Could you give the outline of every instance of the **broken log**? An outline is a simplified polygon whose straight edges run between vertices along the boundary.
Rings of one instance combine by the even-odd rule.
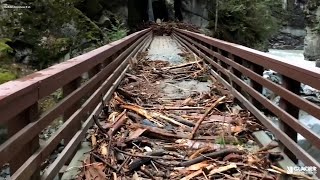
[[[187,135],[181,135],[169,133],[169,132],[163,129],[158,128],[156,127],[152,127],[145,125],[135,123],[131,125],[132,128],[136,128],[146,129],[145,133],[149,133],[157,137],[158,138],[166,140],[171,140],[171,141],[175,139],[183,139],[187,137]]]
[[[124,114],[126,114],[126,110],[124,110],[117,118],[111,128],[109,129],[108,133],[109,137],[113,136],[118,130],[119,128],[125,124],[127,120],[127,116]]]
[[[192,132],[190,136],[190,139],[193,139],[197,130],[198,130],[202,122],[206,117],[220,102],[226,98],[226,96],[222,96],[224,97],[221,97],[216,101],[207,109],[205,113],[199,121],[198,119],[198,121]]]
[[[179,166],[187,167],[188,166],[201,162],[210,158],[212,159],[220,157],[222,157],[222,158],[229,154],[233,153],[236,154],[242,154],[245,152],[237,149],[225,149],[223,150],[222,150],[210,153],[204,154],[203,155],[198,157],[194,159],[183,162],[180,163]]]
[[[194,62],[190,62],[178,65],[174,66],[166,67],[160,69],[162,70],[167,70],[180,68],[192,65],[199,63],[202,63],[202,61],[192,61]]]

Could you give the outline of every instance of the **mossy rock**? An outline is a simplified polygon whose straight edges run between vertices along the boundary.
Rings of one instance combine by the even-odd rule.
[[[13,53],[13,49],[7,44],[6,43],[11,41],[11,40],[7,38],[2,38],[4,39],[0,39],[0,57],[3,56],[4,56],[10,53]]]
[[[2,84],[9,81],[16,79],[17,77],[16,75],[6,70],[2,69],[0,69],[0,84]]]

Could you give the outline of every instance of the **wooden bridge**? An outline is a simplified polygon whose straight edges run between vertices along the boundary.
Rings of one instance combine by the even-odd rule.
[[[98,115],[109,100],[131,65],[130,61],[138,52],[143,51],[148,47],[153,38],[153,31],[151,28],[137,32],[117,41],[104,46],[82,55],[17,80],[6,83],[0,86],[0,125],[8,129],[8,139],[0,145],[0,166],[9,164],[12,179],[53,179],[66,162],[70,160],[84,138],[88,129],[94,124],[93,116]],[[172,38],[202,58],[213,76],[228,89],[241,105],[248,110],[281,142],[283,151],[292,162],[299,160],[306,166],[315,166],[318,170],[316,175],[320,177],[320,164],[297,144],[297,134],[300,134],[315,147],[320,149],[320,137],[298,120],[300,109],[320,120],[320,107],[313,103],[299,96],[301,83],[306,84],[320,91],[320,71],[316,67],[307,69],[296,62],[273,57],[262,52],[239,45],[223,41],[181,29],[173,29]],[[49,96],[58,89],[63,89],[63,99],[51,109],[43,113],[39,113],[39,101]],[[39,144],[39,134],[58,117],[63,117],[64,123],[44,144]],[[65,147],[57,157],[40,176],[40,166],[57,147],[63,139]],[[282,85],[277,84],[263,77],[263,72],[267,69],[271,69],[282,75]],[[281,97],[279,106],[273,103],[262,94],[263,88],[267,88]],[[261,109],[267,109],[280,119],[280,127],[276,126],[270,119],[265,116]],[[89,74],[83,83],[83,74]]]

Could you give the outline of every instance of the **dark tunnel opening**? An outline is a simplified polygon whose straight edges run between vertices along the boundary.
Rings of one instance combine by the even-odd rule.
[[[163,21],[167,21],[169,20],[168,11],[165,0],[160,0],[156,1],[153,1],[152,5],[153,9],[154,17],[155,20],[159,19]]]
[[[181,0],[174,0],[174,2],[173,7],[166,4],[166,0],[152,0],[152,7],[154,20],[155,22],[158,18],[159,19],[163,21],[182,21],[183,19],[182,12],[181,10],[182,4]],[[128,0],[128,24],[131,30],[135,31],[136,28],[145,23],[149,22],[149,17],[148,0]],[[174,17],[169,17],[169,11],[174,13]]]

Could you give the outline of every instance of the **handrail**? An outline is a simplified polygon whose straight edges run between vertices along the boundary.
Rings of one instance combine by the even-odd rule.
[[[9,162],[12,179],[26,179],[40,175],[39,170],[40,166],[56,148],[59,143],[63,140],[66,147],[65,152],[60,154],[54,164],[54,166],[50,165],[41,179],[52,179],[57,173],[72,154],[93,122],[92,115],[97,115],[102,109],[101,99],[108,100],[128,68],[128,61],[133,56],[147,43],[151,42],[151,28],[134,33],[115,42],[109,44],[67,61],[37,72],[23,78],[0,85],[0,125],[8,128],[8,139],[0,145],[0,167]],[[38,102],[60,88],[62,89],[64,98],[57,103],[54,107],[41,114],[38,111]],[[45,143],[40,146],[38,136],[41,132],[46,127],[57,118],[63,116],[64,123]],[[82,77],[86,72],[90,77],[84,82],[82,82]],[[82,126],[80,122],[86,119]]]
[[[215,77],[230,90],[235,97],[249,110],[280,140],[283,145],[284,151],[293,161],[300,159],[305,165],[314,166],[320,169],[320,164],[297,144],[297,134],[299,133],[314,146],[320,149],[320,136],[315,133],[309,128],[298,121],[300,109],[319,119],[320,119],[320,107],[317,105],[299,96],[301,83],[306,84],[316,89],[320,90],[320,70],[315,67],[310,67],[306,68],[299,63],[277,57],[255,50],[239,45],[208,37],[204,35],[175,28],[174,31],[174,37],[183,44],[202,57],[212,67],[211,74]],[[264,69],[271,69],[282,75],[282,84],[279,85],[269,80],[262,77]],[[262,88],[267,88],[281,97],[279,106],[275,104],[262,95]],[[280,119],[280,129],[268,118],[259,110],[263,107],[267,109]],[[243,75],[250,80],[249,84],[244,80]],[[319,170],[316,176],[320,176]]]

